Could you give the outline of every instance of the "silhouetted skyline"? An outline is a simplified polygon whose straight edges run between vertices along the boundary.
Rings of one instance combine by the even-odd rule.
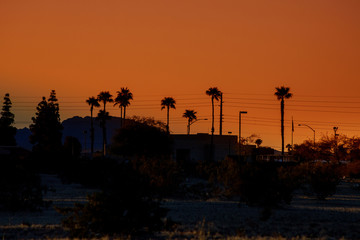
[[[0,3],[0,30],[1,34],[0,55],[0,96],[11,93],[16,128],[28,127],[35,112],[36,104],[54,88],[59,98],[61,121],[77,115],[84,117],[89,115],[89,107],[83,102],[90,96],[95,96],[101,91],[109,91],[113,96],[124,86],[128,87],[134,95],[134,99],[126,110],[126,117],[134,115],[152,117],[166,122],[166,117],[159,107],[159,101],[167,95],[176,99],[176,110],[171,111],[170,130],[174,133],[187,133],[187,121],[182,115],[186,109],[194,109],[200,118],[211,119],[211,107],[204,91],[212,86],[218,87],[224,94],[223,112],[224,116],[223,134],[238,132],[238,111],[249,111],[242,121],[242,132],[245,137],[256,133],[263,141],[263,145],[281,148],[279,102],[273,97],[274,87],[289,86],[296,97],[287,101],[285,116],[285,145],[290,143],[291,116],[296,124],[308,124],[315,129],[319,138],[324,134],[331,134],[334,126],[340,127],[338,131],[349,136],[360,135],[360,98],[358,92],[360,88],[358,63],[360,54],[359,1],[348,1],[322,0],[305,2],[300,0],[276,2],[263,0],[257,1],[216,1],[176,2],[161,0],[154,2],[109,1],[105,4],[96,1],[52,2],[42,0],[29,2],[24,0],[15,2],[7,1]],[[295,127],[294,144],[313,137],[310,129]],[[192,133],[202,132],[211,133],[211,120],[195,122],[191,127]],[[219,130],[218,105],[215,111],[215,135]],[[109,105],[110,116],[119,116],[119,109]]]

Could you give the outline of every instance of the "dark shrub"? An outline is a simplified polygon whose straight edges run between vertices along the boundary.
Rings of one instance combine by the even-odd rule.
[[[148,118],[133,118],[133,121],[129,122],[126,126],[120,129],[113,139],[111,149],[112,153],[130,161],[134,170],[135,170],[149,178],[151,186],[160,194],[170,194],[177,189],[179,184],[181,181],[181,172],[176,162],[171,160],[172,140],[165,127],[162,123]]]
[[[257,206],[263,208],[262,219],[265,220],[270,217],[271,209],[275,208],[284,203],[290,204],[292,198],[292,194],[298,185],[296,175],[293,175],[294,170],[294,166],[279,166],[279,164],[272,162],[255,162],[253,163],[246,163],[241,165],[239,175],[236,182],[235,180],[232,186],[237,186],[236,190],[239,194],[241,198],[248,206]]]
[[[73,208],[57,209],[62,213],[68,216],[63,222],[64,227],[70,230],[71,236],[76,237],[87,237],[96,234],[130,234],[134,235],[146,232],[151,232],[160,229],[165,226],[162,219],[166,214],[166,210],[160,207],[160,202],[152,197],[152,195],[148,180],[134,170],[129,165],[123,164],[116,167],[113,166],[106,175],[106,184],[103,190],[88,197],[89,202],[85,204],[76,204]]]
[[[241,168],[243,164],[241,164],[237,158],[232,158],[228,157],[223,161],[221,162],[218,168],[218,174],[217,172],[218,180],[219,182],[223,184],[224,188],[224,192],[225,196],[229,197],[240,194],[240,185],[241,181],[240,180]]]
[[[9,211],[32,210],[39,210],[44,204],[42,197],[42,193],[44,188],[41,184],[41,177],[26,169],[23,164],[14,162],[2,161],[0,168],[0,210]]]
[[[303,182],[305,187],[307,186],[310,188],[307,192],[309,195],[314,194],[316,195],[318,199],[323,200],[332,195],[336,192],[336,187],[340,181],[340,169],[338,164],[326,163],[306,163],[308,164],[303,164],[298,167],[303,171]]]

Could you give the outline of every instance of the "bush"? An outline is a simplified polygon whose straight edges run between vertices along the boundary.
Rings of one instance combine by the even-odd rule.
[[[292,174],[295,172],[293,166],[280,166],[276,163],[270,162],[256,162],[252,163],[244,163],[240,165],[238,170],[233,170],[230,166],[231,172],[230,179],[231,177],[231,184],[227,183],[232,188],[232,193],[236,193],[240,195],[241,200],[250,206],[255,206],[263,208],[261,219],[266,220],[270,217],[272,209],[282,204],[290,204],[292,198],[292,194],[298,185],[297,176]]]
[[[218,168],[218,181],[223,184],[224,188],[224,192],[225,196],[229,197],[233,196],[241,194],[240,193],[240,184],[241,182],[239,177],[241,173],[241,169],[242,165],[239,161],[240,160],[228,157],[223,161],[222,161],[219,167]]]
[[[1,163],[0,170],[0,210],[7,211],[11,211],[32,210],[30,211],[40,210],[40,207],[44,206],[42,195],[44,188],[41,184],[41,177],[26,169],[23,164],[13,160],[12,162],[4,161]]]
[[[160,229],[166,225],[162,220],[166,214],[166,210],[160,207],[160,201],[153,198],[148,179],[133,170],[129,164],[122,164],[111,168],[107,174],[106,184],[101,192],[95,193],[88,197],[88,203],[84,204],[77,204],[71,208],[58,209],[58,211],[67,216],[63,222],[63,226],[70,230],[71,237],[88,237],[97,234],[133,234],[148,233]]]
[[[360,160],[356,160],[347,164],[344,170],[344,175],[345,175],[351,178],[360,178]]]
[[[156,193],[160,196],[169,195],[173,193],[178,189],[179,185],[182,181],[181,172],[176,162],[168,158],[155,157],[157,158],[136,158],[131,161],[133,168],[137,171],[144,176],[149,179],[150,186],[153,190],[155,194]]]
[[[340,181],[340,170],[339,165],[330,163],[306,163],[299,166],[300,171],[303,171],[303,184],[309,187],[308,195],[315,194],[319,200],[324,200],[328,197],[333,195],[336,191],[336,187]]]

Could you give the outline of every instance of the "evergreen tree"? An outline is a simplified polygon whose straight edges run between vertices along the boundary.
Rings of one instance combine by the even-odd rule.
[[[54,156],[61,151],[62,143],[61,144],[62,135],[62,131],[63,127],[60,121],[59,105],[56,96],[55,90],[51,90],[50,96],[48,100],[44,97],[37,107],[36,117],[32,117],[33,124],[30,125],[30,129],[32,133],[30,137],[30,143],[34,144],[33,149],[34,152],[47,155],[50,154]]]
[[[14,120],[14,115],[11,111],[12,103],[10,99],[9,93],[6,93],[4,99],[1,115],[0,120],[0,146],[14,146],[16,145],[16,141],[15,137],[16,133],[16,129],[13,125],[15,121]]]

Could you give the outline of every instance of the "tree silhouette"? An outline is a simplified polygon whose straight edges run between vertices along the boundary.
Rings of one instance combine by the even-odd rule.
[[[98,101],[103,103],[103,110],[102,110],[99,112],[98,117],[100,120],[100,124],[103,130],[103,154],[105,157],[106,153],[106,147],[107,143],[106,134],[106,120],[110,119],[108,111],[107,113],[106,110],[106,103],[110,103],[113,102],[112,96],[109,91],[103,91],[98,94]]]
[[[54,158],[58,157],[62,147],[62,133],[63,127],[60,121],[59,105],[56,96],[55,90],[51,90],[50,96],[48,100],[44,97],[37,107],[36,117],[32,118],[33,123],[29,126],[32,133],[30,137],[30,141],[33,145],[33,151],[39,154],[44,157],[50,157],[50,156]]]
[[[15,137],[16,133],[16,128],[13,126],[14,122],[14,115],[11,111],[12,103],[10,99],[9,93],[6,93],[4,99],[1,115],[0,120],[0,146],[16,146],[16,141]]]
[[[130,105],[130,100],[133,100],[133,95],[128,88],[121,88],[121,91],[117,91],[117,97],[116,97],[114,102],[115,102],[114,106],[119,105],[119,106],[121,113],[121,125],[123,126],[125,122],[126,114],[126,107]]]
[[[187,129],[187,133],[189,136],[190,132],[190,126],[194,120],[197,120],[197,116],[195,115],[198,113],[193,110],[185,110],[184,115],[183,113],[183,117],[188,119]]]
[[[210,153],[210,157],[212,161],[213,159],[213,144],[214,126],[214,100],[218,101],[221,95],[221,91],[216,87],[210,87],[207,91],[206,89],[206,94],[211,97],[212,109],[212,120],[211,137]]]
[[[86,103],[90,106],[91,118],[91,127],[90,131],[91,145],[91,156],[93,155],[94,149],[94,134],[93,117],[93,108],[96,107],[100,107],[100,105],[97,98],[93,97],[89,97],[86,101]]]
[[[176,103],[176,101],[171,97],[165,97],[165,98],[161,100],[161,110],[165,109],[166,106],[167,110],[167,123],[166,127],[168,134],[169,132],[169,112],[170,108],[176,109],[175,105]]]
[[[259,138],[255,140],[255,144],[257,145],[257,148],[259,148],[263,141],[261,141],[263,140]]]
[[[276,87],[276,91],[274,94],[280,102],[281,104],[281,128],[282,146],[282,155],[284,155],[284,100],[287,99],[291,98],[294,95],[288,91],[290,91],[290,88],[282,86],[280,87]]]

